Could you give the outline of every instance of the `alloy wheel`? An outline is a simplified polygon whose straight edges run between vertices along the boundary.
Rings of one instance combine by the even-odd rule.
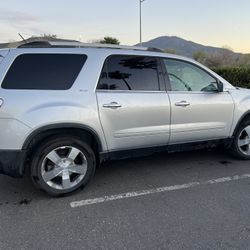
[[[250,155],[250,125],[246,127],[241,131],[241,133],[239,134],[238,141],[238,147],[241,152],[246,155]]]
[[[42,162],[41,171],[41,175],[45,183],[51,187],[55,189],[61,190],[65,190],[73,188],[85,177],[87,170],[88,165],[87,160],[83,152],[77,148],[72,146],[62,146],[51,151],[45,156]]]

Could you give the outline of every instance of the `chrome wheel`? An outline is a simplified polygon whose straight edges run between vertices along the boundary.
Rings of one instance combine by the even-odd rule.
[[[241,133],[239,134],[238,141],[238,147],[241,152],[246,155],[250,155],[250,125],[246,127],[241,131]]]
[[[49,152],[44,158],[42,162],[41,171],[41,175],[44,181],[51,187],[55,189],[61,190],[65,190],[73,188],[80,182],[81,182],[86,174],[88,165],[87,160],[83,152],[77,148],[72,146],[63,146],[55,149]]]

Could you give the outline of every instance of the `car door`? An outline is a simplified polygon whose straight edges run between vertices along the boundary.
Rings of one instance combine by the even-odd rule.
[[[222,92],[218,91],[218,80],[213,76],[197,65],[191,62],[174,59],[163,59],[167,71],[167,75],[170,85],[170,91],[168,91],[171,105],[171,129],[170,144],[209,140],[225,138],[229,137],[230,130],[233,118],[234,104],[231,95],[225,91]]]
[[[106,139],[109,151],[118,150],[140,148],[162,145],[166,145],[169,141],[170,125],[170,104],[168,96],[166,93],[161,65],[158,58],[143,56],[119,55],[109,56],[104,65],[100,80],[96,91],[96,95],[98,104],[100,119]]]

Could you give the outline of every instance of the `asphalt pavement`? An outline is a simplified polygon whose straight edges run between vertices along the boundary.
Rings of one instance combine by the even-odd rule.
[[[95,177],[86,188],[70,196],[61,198],[52,198],[35,188],[29,179],[14,179],[4,176],[0,176],[0,249],[116,249],[245,249],[250,249],[250,162],[237,160],[220,150],[209,151],[208,150],[168,154],[163,153],[141,158],[109,162],[97,169]]]

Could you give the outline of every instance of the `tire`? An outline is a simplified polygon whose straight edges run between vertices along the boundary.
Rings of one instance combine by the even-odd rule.
[[[250,119],[247,120],[242,122],[238,128],[235,134],[231,148],[231,152],[233,156],[239,159],[246,160],[250,160]]]
[[[36,149],[31,161],[31,177],[36,187],[37,187],[52,196],[60,196],[69,194],[87,185],[87,184],[94,175],[96,166],[96,160],[94,152],[88,144],[75,137],[69,136],[58,135],[41,143]]]

